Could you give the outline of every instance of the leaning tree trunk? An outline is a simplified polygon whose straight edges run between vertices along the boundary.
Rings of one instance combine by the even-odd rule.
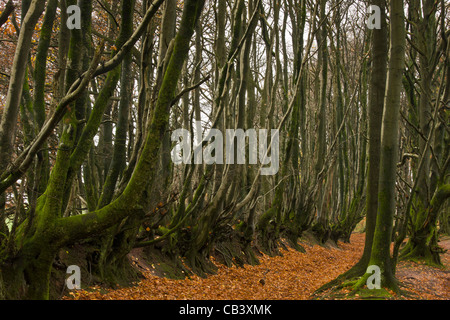
[[[30,5],[21,26],[13,63],[11,73],[6,101],[0,124],[0,172],[4,172],[13,152],[14,137],[16,130],[18,113],[21,100],[24,81],[28,63],[27,63],[31,45],[31,39],[34,32],[35,26],[45,7],[45,0],[33,0]]]
[[[2,285],[6,298],[16,298],[49,299],[49,281],[53,260],[59,248],[73,243],[78,240],[98,234],[119,223],[127,216],[137,216],[142,213],[139,203],[143,193],[156,174],[156,165],[160,148],[159,142],[168,128],[169,114],[183,65],[188,53],[190,41],[194,31],[194,27],[202,11],[204,4],[204,0],[187,0],[184,4],[183,13],[179,29],[174,41],[174,47],[163,80],[142,152],[129,183],[121,195],[107,206],[87,214],[65,217],[61,216],[62,200],[64,196],[64,185],[68,168],[64,166],[70,159],[70,150],[64,144],[60,146],[57,159],[54,166],[46,192],[38,201],[35,220],[29,231],[25,232],[25,224],[18,226],[16,238],[9,240],[14,242],[11,250],[2,248],[0,252],[0,270],[3,278]],[[66,129],[63,134],[70,135],[71,129]],[[154,6],[152,15],[156,11]],[[76,165],[78,159],[74,159]]]

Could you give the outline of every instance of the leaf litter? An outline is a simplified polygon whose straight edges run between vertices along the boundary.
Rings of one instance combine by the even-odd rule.
[[[149,271],[144,272],[145,278],[133,286],[107,290],[98,286],[91,287],[86,290],[78,290],[69,292],[63,299],[86,300],[267,300],[308,300],[317,289],[349,269],[358,261],[363,253],[365,234],[353,233],[350,243],[339,242],[337,247],[327,247],[302,243],[307,253],[302,253],[290,248],[282,252],[282,256],[270,257],[266,255],[259,257],[260,264],[255,266],[247,265],[243,267],[229,267],[218,263],[212,258],[218,269],[217,273],[204,278],[195,275],[181,280],[170,279],[158,276]],[[447,252],[441,256],[445,268],[437,268],[410,262],[399,262],[397,274],[397,278],[406,286],[406,290],[413,294],[413,299],[425,299],[429,300],[450,298],[450,276],[449,272],[450,256]]]

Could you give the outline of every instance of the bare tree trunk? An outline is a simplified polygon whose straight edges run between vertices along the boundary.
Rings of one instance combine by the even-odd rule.
[[[13,146],[16,129],[18,112],[21,100],[23,86],[31,44],[31,38],[33,35],[35,26],[45,7],[45,0],[33,0],[22,23],[13,63],[6,102],[3,112],[0,124],[0,172],[3,172],[9,163],[13,150]]]

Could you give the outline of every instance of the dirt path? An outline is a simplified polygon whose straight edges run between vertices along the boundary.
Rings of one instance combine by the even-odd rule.
[[[71,299],[162,299],[177,300],[181,299],[198,300],[206,299],[251,300],[277,299],[288,300],[299,300],[310,299],[310,295],[318,288],[347,270],[357,262],[361,256],[364,244],[364,234],[353,234],[350,244],[339,243],[339,248],[325,248],[317,245],[311,246],[304,244],[307,253],[301,253],[291,249],[283,252],[283,257],[270,257],[264,256],[260,258],[261,265],[239,268],[235,267],[229,268],[219,264],[218,274],[209,276],[205,279],[195,276],[190,279],[180,280],[173,280],[159,277],[153,274],[151,268],[145,273],[146,278],[133,287],[122,288],[101,294],[99,288],[94,287],[92,292],[78,291],[71,295]],[[445,270],[409,263],[400,263],[398,269],[398,278],[409,286],[411,291],[417,294],[416,299],[450,299],[449,252],[443,255],[443,261],[446,266]],[[448,239],[444,244],[450,246]]]

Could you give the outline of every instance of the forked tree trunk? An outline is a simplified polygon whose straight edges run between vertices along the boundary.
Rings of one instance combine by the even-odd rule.
[[[16,238],[12,239],[14,251],[1,248],[0,253],[0,274],[2,274],[2,290],[6,297],[18,299],[22,298],[45,299],[49,298],[49,282],[53,260],[58,250],[63,246],[99,233],[118,223],[128,216],[135,217],[142,213],[139,202],[143,193],[156,173],[156,164],[160,147],[158,141],[162,138],[168,126],[170,110],[184,62],[188,54],[190,41],[196,24],[204,6],[204,0],[187,0],[184,4],[183,13],[179,29],[174,41],[174,48],[169,60],[155,107],[154,115],[148,128],[148,132],[142,152],[129,183],[121,195],[107,206],[87,214],[64,217],[60,217],[63,192],[60,186],[64,184],[64,172],[68,169],[62,167],[68,160],[67,150],[62,146],[51,175],[50,182],[45,194],[38,200],[35,222],[28,233],[24,232],[24,223],[18,227]]]
[[[390,251],[394,212],[396,207],[395,194],[395,189],[396,173],[398,154],[398,136],[399,122],[400,96],[402,85],[402,79],[404,67],[405,41],[405,29],[403,9],[403,0],[390,1],[390,43],[389,60],[381,135],[381,147],[380,170],[378,193],[378,210],[375,230],[369,265],[375,265],[379,267],[381,272],[381,286],[398,291],[398,286],[395,279]],[[367,278],[372,274],[366,273],[357,284],[365,285]]]

